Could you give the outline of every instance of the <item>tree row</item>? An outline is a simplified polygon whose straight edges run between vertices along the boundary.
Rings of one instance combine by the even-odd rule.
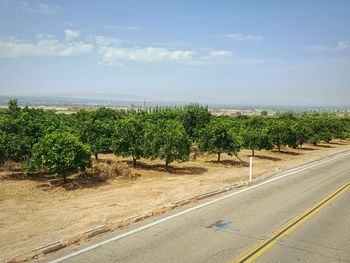
[[[300,147],[306,143],[317,144],[321,142],[329,142],[333,139],[345,139],[350,137],[350,120],[347,116],[342,118],[328,114],[298,114],[288,113],[275,117],[261,116],[215,117],[211,115],[207,108],[197,105],[191,105],[180,108],[158,108],[154,110],[144,111],[140,110],[127,112],[103,108],[93,111],[80,111],[69,115],[55,114],[54,112],[28,108],[20,109],[15,100],[10,100],[8,109],[2,112],[0,116],[0,162],[11,161],[22,162],[24,171],[33,173],[41,171],[46,171],[65,178],[69,175],[78,171],[82,171],[91,166],[91,154],[97,159],[100,153],[113,153],[119,156],[130,157],[135,167],[139,158],[158,159],[164,160],[166,170],[173,161],[188,161],[191,151],[195,156],[198,151],[217,155],[217,161],[220,161],[221,155],[225,153],[232,156],[237,154],[241,149],[250,149],[253,156],[257,150],[270,150],[275,148],[279,151],[286,146],[293,148]]]

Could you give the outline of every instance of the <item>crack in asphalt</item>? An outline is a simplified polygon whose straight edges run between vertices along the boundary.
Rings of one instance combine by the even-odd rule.
[[[305,243],[308,244],[316,246],[323,248],[329,249],[331,250],[335,250],[344,252],[349,253],[350,256],[350,250],[347,250],[334,247],[327,246],[323,245],[313,242],[307,241],[303,239],[292,236],[288,236],[289,238],[297,240]]]
[[[316,255],[325,258],[327,258],[336,260],[340,262],[350,262],[350,260],[348,260],[340,258],[333,256],[325,255],[319,252],[311,251],[310,250],[297,247],[280,243],[279,241],[277,244],[277,246],[280,246],[291,249],[304,252],[312,255]]]

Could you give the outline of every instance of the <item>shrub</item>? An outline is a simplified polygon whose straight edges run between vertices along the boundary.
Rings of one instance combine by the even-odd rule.
[[[113,163],[95,162],[91,168],[87,169],[86,174],[95,180],[100,181],[105,181],[116,178],[117,177],[123,177],[133,179],[137,178],[139,175],[135,173],[135,171],[131,168],[130,168],[128,164],[124,162],[118,163]]]
[[[91,166],[91,153],[89,147],[78,140],[78,138],[67,132],[55,132],[45,135],[38,143],[34,144],[32,158],[22,167],[28,172],[37,172],[46,169],[57,177],[62,176],[65,183],[68,175],[75,173],[79,171],[83,171],[87,168]]]

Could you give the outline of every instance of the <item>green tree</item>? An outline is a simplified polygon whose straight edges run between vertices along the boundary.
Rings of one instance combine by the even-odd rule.
[[[59,116],[54,113],[49,111],[45,111],[41,109],[36,109],[25,107],[21,112],[19,116],[15,120],[15,124],[17,127],[21,142],[20,143],[22,146],[22,159],[26,159],[30,157],[33,146],[36,143],[46,134],[56,130],[59,128],[60,124]]]
[[[313,118],[312,119],[311,124],[311,128],[315,137],[316,138],[313,138],[315,142],[324,141],[328,143],[332,140],[332,133],[330,129],[330,125],[329,120],[327,117],[323,116],[317,116]]]
[[[301,148],[302,146],[302,145],[308,142],[311,143],[316,143],[318,139],[313,136],[313,132],[310,126],[310,124],[308,120],[304,118],[299,118],[295,124],[294,128],[296,136],[297,142],[297,143]]]
[[[96,160],[98,159],[98,154],[110,151],[114,126],[114,122],[117,116],[113,110],[106,109],[102,108],[102,109],[95,112],[91,112],[81,111],[76,115],[76,124],[75,122],[76,129],[76,133],[79,137],[82,142],[90,145],[91,150],[94,155]]]
[[[17,99],[11,99],[10,101],[9,99],[8,106],[8,111],[10,115],[10,116],[14,118],[18,116],[21,111],[21,109],[18,105],[18,103]]]
[[[39,142],[34,145],[32,156],[28,163],[24,165],[24,169],[29,172],[36,172],[44,169],[52,173],[57,177],[62,176],[65,184],[67,181],[67,176],[68,176],[79,171],[83,171],[87,168],[91,166],[91,153],[88,145],[83,144],[78,138],[71,134],[66,132],[52,132],[41,138]]]
[[[273,120],[270,125],[269,131],[269,135],[271,139],[273,144],[277,147],[279,152],[281,151],[281,146],[297,147],[297,137],[295,131],[292,126],[292,122],[287,120],[277,119],[279,120]]]
[[[0,165],[2,164],[8,159],[7,154],[7,141],[8,143],[6,136],[6,134],[2,131],[0,129]]]
[[[202,129],[200,133],[199,144],[199,148],[203,151],[207,152],[211,154],[217,154],[218,158],[218,162],[220,162],[220,158],[222,153],[226,153],[231,156],[236,154],[241,149],[242,145],[242,140],[235,129],[232,129],[231,124],[227,119],[223,118],[214,118]]]
[[[255,150],[260,150],[264,149],[268,150],[272,149],[273,145],[269,135],[268,134],[268,130],[266,129],[261,129],[250,127],[252,128],[247,128],[242,131],[241,130],[241,135],[243,142],[243,148],[250,149],[252,152],[252,156],[256,155],[255,154]]]
[[[203,107],[198,105],[189,105],[184,107],[180,114],[180,119],[187,133],[194,142],[196,138],[200,129],[201,129],[207,124],[208,124],[211,118],[211,115],[207,107]]]
[[[21,131],[16,123],[16,120],[8,116],[0,116],[0,139],[1,147],[0,145],[1,156],[2,162],[9,160],[14,161],[18,161],[22,159],[26,152],[25,143],[22,139],[21,135]]]
[[[159,158],[165,160],[165,165],[167,170],[169,164],[174,161],[184,161],[188,160],[190,152],[191,141],[185,130],[183,126],[179,121],[173,120],[160,120],[157,122],[152,122],[148,123],[145,129],[144,144],[144,153],[146,157],[153,159]]]
[[[144,134],[144,120],[139,117],[129,117],[120,120],[116,122],[115,131],[112,142],[112,149],[116,155],[125,157],[132,156],[133,162],[133,166],[136,167],[136,161],[143,156]]]
[[[269,113],[265,110],[264,110],[262,111],[261,112],[261,116],[267,116],[268,114]]]
[[[330,118],[328,122],[328,126],[333,138],[342,140],[345,139],[346,139],[346,131],[347,131],[345,122],[341,119],[337,117],[332,117],[334,118]]]

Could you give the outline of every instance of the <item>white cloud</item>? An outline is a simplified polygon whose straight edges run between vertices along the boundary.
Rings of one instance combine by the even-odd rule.
[[[119,30],[132,31],[141,30],[141,27],[137,26],[126,26],[110,25],[106,25],[102,26],[106,29],[111,30]]]
[[[22,6],[22,7],[28,11],[36,13],[54,14],[60,12],[62,9],[62,7],[57,5],[50,5],[46,3],[39,3],[41,2],[32,3],[25,1],[21,1],[19,2]]]
[[[349,48],[349,41],[347,40],[343,41],[339,41],[337,47],[340,49],[345,49]]]
[[[237,42],[250,41],[255,41],[262,40],[263,38],[263,36],[259,35],[251,35],[233,34],[225,34],[224,36],[229,39]]]
[[[325,46],[319,45],[310,45],[312,46],[307,46],[304,48],[308,51],[314,52],[325,51],[329,50],[330,48]]]
[[[80,37],[81,33],[80,31],[76,30],[74,30],[68,29],[64,31],[65,33],[66,40],[70,41],[72,40]]]
[[[199,46],[192,44],[188,42],[182,41],[170,41],[168,42],[155,42],[151,45],[166,47],[177,48],[182,47],[180,48],[189,47],[194,48]]]
[[[222,50],[216,50],[214,51],[210,51],[209,54],[210,57],[230,57],[234,54],[233,53],[232,51]]]
[[[118,61],[124,61],[147,62],[179,62],[191,60],[193,56],[194,52],[190,51],[182,50],[170,50],[163,48],[157,48],[151,47],[141,48],[137,47],[127,48],[112,46],[100,46],[98,53],[101,59],[100,63],[107,64],[113,64]]]
[[[94,43],[73,40],[80,36],[80,32],[69,29],[65,30],[65,40],[58,40],[55,35],[36,35],[35,41],[25,41],[12,38],[0,38],[0,58],[14,58],[34,56],[71,56],[89,53],[96,47],[98,64],[123,66],[122,63],[126,61],[138,63],[172,63],[193,66],[204,66],[234,64],[251,64],[266,63],[266,61],[247,59],[237,57],[233,59],[233,51],[229,50],[208,50],[200,49],[196,51],[192,50],[188,50],[185,48],[177,47],[142,46],[131,46],[133,42],[102,36],[94,36]]]
[[[124,30],[140,30],[141,28],[142,27],[134,26],[125,26],[121,28]]]
[[[70,56],[82,54],[90,52],[93,48],[93,45],[87,43],[81,42],[63,42],[58,40],[52,35],[37,35],[37,40],[32,42],[28,41],[21,41],[14,39],[0,39],[0,57],[13,58],[29,56]]]
[[[344,41],[339,41],[336,46],[331,46],[317,45],[313,45],[304,47],[305,50],[313,52],[331,51],[339,51],[344,50],[350,48],[350,45],[348,40],[342,40]]]
[[[121,40],[114,38],[107,37],[103,36],[97,36],[96,35],[95,40],[98,46],[108,46],[118,44],[122,41]]]

